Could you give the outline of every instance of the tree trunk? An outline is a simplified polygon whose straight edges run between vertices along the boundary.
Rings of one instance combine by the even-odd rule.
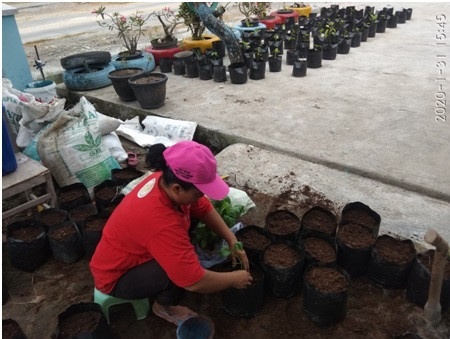
[[[211,10],[204,2],[194,2],[198,15],[207,28],[214,34],[218,36],[223,42],[228,52],[229,57],[231,63],[240,63],[244,62],[244,61],[240,46],[233,32],[229,27],[224,24],[224,22],[215,17],[214,13]]]

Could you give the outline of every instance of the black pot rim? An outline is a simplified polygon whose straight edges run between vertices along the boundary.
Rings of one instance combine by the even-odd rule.
[[[128,83],[133,86],[141,86],[156,85],[167,82],[168,78],[165,74],[161,73],[157,73],[145,72],[140,74],[139,74],[132,77],[128,80]],[[156,82],[147,83],[142,84],[136,83],[134,81],[147,76],[148,75],[152,76],[153,75],[157,75],[160,79],[160,81]]]
[[[118,76],[114,76],[114,73],[119,71],[123,71],[125,69],[117,69],[112,71],[108,74],[108,78],[111,79],[122,79],[129,78],[133,76],[138,75],[139,73],[131,75]],[[141,74],[144,70],[142,68],[136,67],[127,67],[128,70],[141,70]]]

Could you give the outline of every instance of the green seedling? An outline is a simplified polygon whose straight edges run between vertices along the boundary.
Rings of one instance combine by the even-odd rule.
[[[227,245],[224,245],[219,252],[219,255],[223,257],[227,257],[231,255],[233,255],[238,259],[240,267],[240,269],[243,269],[243,263],[238,254],[238,251],[243,251],[243,243],[241,242],[236,242],[233,247],[233,249],[229,249],[231,248]],[[233,266],[234,268],[237,264],[235,261]]]
[[[273,51],[273,53],[272,53],[275,58],[277,58],[279,56],[280,52],[281,51],[277,48],[276,47]]]

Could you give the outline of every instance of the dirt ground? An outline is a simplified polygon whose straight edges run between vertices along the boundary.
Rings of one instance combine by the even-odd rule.
[[[408,333],[419,333],[424,338],[447,338],[444,334],[439,336],[429,330],[424,326],[420,316],[422,310],[406,300],[405,291],[381,289],[370,284],[366,278],[353,280],[349,292],[346,319],[341,323],[326,329],[319,328],[308,318],[303,309],[302,294],[287,300],[267,296],[262,311],[251,319],[236,319],[221,309],[221,293],[209,295],[186,293],[181,304],[211,318],[215,324],[216,332],[215,338],[366,338],[391,338]],[[3,245],[4,274],[3,278],[9,290],[9,300],[3,306],[3,319],[12,318],[17,321],[30,339],[55,338],[57,333],[57,315],[74,303],[93,300],[93,282],[86,257],[72,265],[64,264],[51,259],[33,274],[23,272],[11,267]],[[333,209],[333,204],[324,197],[316,194],[309,188],[305,188],[300,192],[286,192],[277,197],[272,197],[256,192],[249,192],[258,207],[245,215],[243,221],[248,224],[262,225],[268,211],[280,208],[289,208],[299,216],[306,210],[315,205],[319,205]],[[111,328],[117,338],[174,338],[176,327],[150,314],[145,320],[137,321],[130,303],[110,308]],[[450,310],[443,315],[446,326],[450,328]]]

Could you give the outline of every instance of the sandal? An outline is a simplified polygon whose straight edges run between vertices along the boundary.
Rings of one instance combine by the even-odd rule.
[[[128,166],[132,167],[136,167],[139,161],[137,154],[132,152],[127,152],[128,156],[127,162]]]

